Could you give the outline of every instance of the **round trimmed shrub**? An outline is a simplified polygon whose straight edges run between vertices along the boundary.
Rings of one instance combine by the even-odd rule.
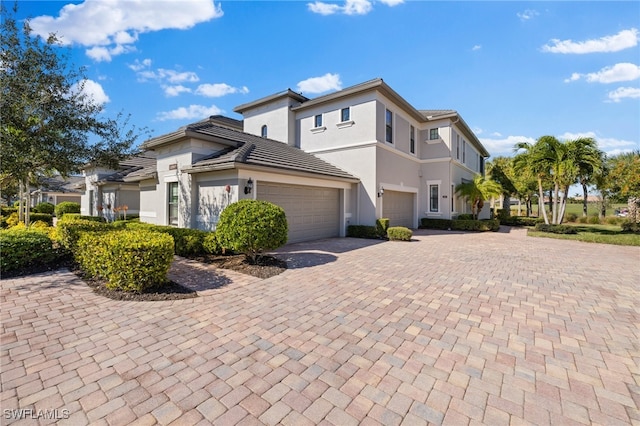
[[[387,230],[387,235],[389,240],[404,241],[410,241],[412,237],[412,231],[405,227],[398,226],[396,227],[389,227]]]
[[[0,232],[0,249],[2,253],[0,257],[0,270],[3,272],[19,270],[28,266],[39,265],[46,265],[56,260],[58,254],[47,234],[37,230],[29,230],[23,227],[17,227],[12,229]]]
[[[38,213],[43,213],[53,215],[55,210],[55,206],[51,203],[47,202],[41,202],[35,207],[34,211]]]
[[[285,212],[282,208],[270,202],[244,199],[232,204],[225,208],[221,214],[216,230],[216,234],[221,245],[234,251],[243,253],[251,263],[255,263],[259,254],[265,250],[272,250],[286,244],[288,236],[288,225]]]
[[[58,219],[63,217],[65,213],[81,213],[81,207],[79,203],[73,202],[62,202],[55,207],[55,214]]]

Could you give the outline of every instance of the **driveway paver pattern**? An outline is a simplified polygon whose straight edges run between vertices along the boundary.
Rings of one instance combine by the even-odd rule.
[[[63,271],[1,281],[1,386],[2,424],[189,424],[393,425],[448,424],[640,424],[640,315],[639,304],[640,248],[525,237],[523,230],[477,234],[417,230],[411,243],[345,239],[332,239],[287,246],[276,253],[290,262],[290,269],[278,276],[262,280],[178,259],[172,269],[172,279],[188,281],[199,290],[199,298],[164,302],[120,302],[98,296],[73,274]]]

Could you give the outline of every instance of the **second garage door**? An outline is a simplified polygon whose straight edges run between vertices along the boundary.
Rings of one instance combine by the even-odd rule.
[[[402,226],[410,228],[414,227],[413,215],[414,207],[414,193],[404,192],[385,190],[383,197],[383,217],[390,219],[390,226]]]
[[[259,182],[257,186],[257,199],[271,202],[282,207],[287,215],[289,230],[288,242],[298,242],[340,236],[340,212],[339,189]]]

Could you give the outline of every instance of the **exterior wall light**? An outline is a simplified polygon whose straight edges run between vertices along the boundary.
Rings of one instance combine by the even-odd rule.
[[[253,187],[253,182],[251,178],[250,177],[244,189],[244,193],[247,194],[251,194]]]
[[[380,198],[383,196],[384,192],[384,188],[381,186],[377,195],[379,199]]]

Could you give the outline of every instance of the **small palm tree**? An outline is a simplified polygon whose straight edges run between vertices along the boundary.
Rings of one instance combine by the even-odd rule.
[[[467,181],[457,185],[455,190],[458,195],[467,199],[471,205],[472,213],[474,219],[477,219],[478,215],[484,204],[484,200],[494,197],[500,196],[503,190],[500,184],[490,179],[487,179],[478,173],[472,181]]]

